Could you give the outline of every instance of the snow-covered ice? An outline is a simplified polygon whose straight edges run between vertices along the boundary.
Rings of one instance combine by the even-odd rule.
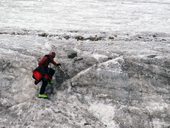
[[[16,27],[29,29],[44,30],[48,31],[61,30],[70,30],[93,31],[129,31],[127,32],[136,31],[134,32],[142,31],[165,32],[170,32],[170,0],[47,0],[49,1],[43,0],[0,0],[0,27]]]
[[[43,128],[121,128],[170,128],[170,67],[170,0],[0,0],[0,127],[14,128]],[[54,82],[53,93],[50,100],[38,99],[36,96],[41,84],[35,86],[32,77],[32,71],[37,65],[38,60],[45,54],[51,51],[55,51],[57,54],[55,60],[60,62],[67,75],[62,84]],[[77,57],[71,59],[67,57],[69,51],[73,51],[77,52]],[[60,72],[56,72],[56,80],[59,73]]]

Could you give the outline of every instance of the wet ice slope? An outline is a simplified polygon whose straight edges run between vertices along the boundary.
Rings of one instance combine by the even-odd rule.
[[[170,125],[170,95],[169,66],[170,62],[169,60],[170,56],[169,51],[170,47],[169,43],[170,39],[170,35],[162,33],[138,33],[134,34],[110,33],[98,33],[97,35],[92,33],[70,32],[63,34],[54,34],[38,32],[34,31],[18,30],[13,31],[4,29],[0,36],[0,54],[0,74],[1,87],[0,94],[0,107],[1,111],[0,122],[1,127],[16,127],[20,128],[25,127],[64,127],[73,128],[77,127],[98,128],[102,128],[106,127],[111,128],[134,128],[138,127],[145,128],[168,128]],[[51,95],[51,101],[36,98],[37,86],[33,85],[33,81],[31,77],[31,72],[35,67],[40,56],[52,50],[56,51],[57,55],[57,59],[61,62],[64,69],[69,74],[69,79],[64,82],[59,88],[54,90],[54,95]],[[67,55],[71,49],[78,52],[78,57],[72,59],[68,59]]]
[[[64,0],[60,1],[50,0],[30,0],[26,1],[20,0],[1,0],[0,3],[0,127],[11,128],[43,128],[59,128],[170,128],[170,42],[170,27],[169,23],[170,15],[170,5],[169,0],[137,0]],[[33,84],[32,71],[37,65],[37,61],[45,54],[52,50],[57,53],[56,59],[61,63],[63,68],[67,73],[67,78],[60,86],[54,83],[54,91],[51,96],[51,100],[45,100],[36,98],[37,90],[40,85],[36,86]],[[75,59],[69,59],[67,56],[71,49],[76,51],[78,55]]]
[[[170,25],[169,27],[170,19],[170,0],[59,0],[26,0],[28,1],[22,0],[0,0],[0,27],[17,27],[30,29],[45,30],[59,30],[57,29],[72,30],[102,31],[144,31],[165,32],[170,31]]]

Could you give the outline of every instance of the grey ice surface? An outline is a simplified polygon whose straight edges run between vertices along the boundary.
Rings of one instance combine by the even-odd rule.
[[[0,82],[0,110],[0,127],[13,127],[17,128],[28,127],[36,128],[43,127],[54,127],[59,128],[63,127],[72,128],[79,128],[83,127],[92,128],[165,128],[170,128],[170,75],[170,56],[169,52],[170,46],[170,35],[163,33],[136,33],[135,35],[118,33],[97,33],[99,35],[87,33],[76,33],[68,32],[64,34],[52,34],[21,30],[16,30],[13,32],[6,30],[0,37]],[[37,65],[39,58],[50,51],[55,51],[57,54],[56,60],[60,62],[67,75],[64,81],[59,82],[59,72],[56,72],[56,80],[60,83],[54,83],[53,90],[50,100],[46,100],[35,98],[42,83],[36,86],[33,84],[32,71]],[[71,59],[67,57],[71,50],[77,52],[77,57]]]
[[[169,0],[102,0],[47,0],[1,0],[0,3],[0,128],[170,128],[170,30],[170,4]],[[36,98],[41,84],[35,85],[32,76],[32,71],[37,65],[39,59],[45,54],[51,51],[56,51],[56,56],[55,60],[61,63],[64,71],[65,75],[57,70],[54,78],[53,91],[50,96],[50,100]],[[73,51],[78,54],[73,58],[68,58],[68,55]],[[61,74],[64,78],[60,79]],[[48,86],[49,91],[52,88]]]

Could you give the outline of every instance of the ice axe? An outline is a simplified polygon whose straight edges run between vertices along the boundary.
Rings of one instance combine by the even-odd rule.
[[[68,74],[67,74],[61,66],[58,66],[59,68],[67,78],[70,78]]]
[[[58,66],[61,71],[65,74],[65,73],[62,67],[60,66]]]

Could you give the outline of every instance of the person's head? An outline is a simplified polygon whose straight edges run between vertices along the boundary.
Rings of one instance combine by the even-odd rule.
[[[55,52],[50,52],[50,54],[49,55],[53,58],[55,58],[56,54]]]

